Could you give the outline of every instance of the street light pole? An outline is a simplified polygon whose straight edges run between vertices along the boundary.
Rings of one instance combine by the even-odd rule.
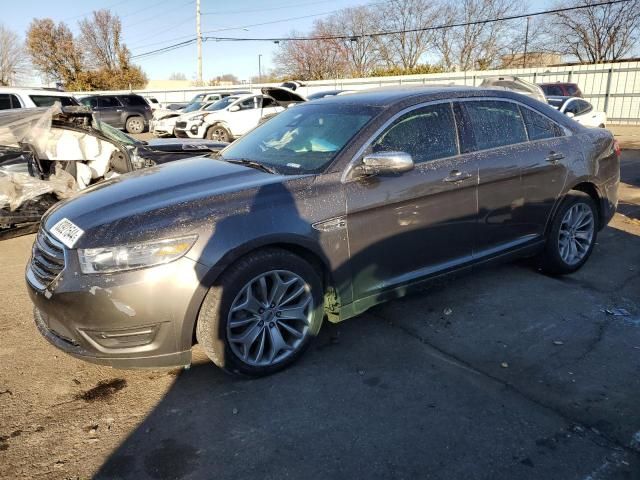
[[[261,65],[261,60],[262,54],[258,54],[258,74],[259,72],[258,78],[260,84],[262,82]]]

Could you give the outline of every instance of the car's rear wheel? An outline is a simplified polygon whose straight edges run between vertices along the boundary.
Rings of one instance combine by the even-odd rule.
[[[229,268],[209,291],[205,299],[198,318],[196,336],[199,343],[214,363],[228,372],[250,376],[263,376],[279,371],[294,362],[318,333],[323,319],[323,299],[322,284],[318,274],[310,264],[296,255],[280,249],[265,249],[244,257]]]
[[[206,134],[206,138],[210,140],[224,142],[230,142],[232,139],[230,132],[226,128],[221,125],[213,125],[207,130]]]
[[[143,133],[144,129],[144,121],[142,117],[138,116],[133,116],[128,118],[126,122],[125,127],[128,133],[134,134],[138,134]]]
[[[566,274],[574,272],[584,265],[591,254],[596,242],[597,232],[597,209],[594,201],[589,195],[578,191],[571,191],[564,200],[554,218],[546,243],[545,249],[540,257],[542,267],[544,271],[554,274]]]

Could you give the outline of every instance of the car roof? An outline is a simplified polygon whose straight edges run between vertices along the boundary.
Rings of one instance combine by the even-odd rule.
[[[21,93],[29,95],[43,95],[54,96],[69,97],[73,97],[73,94],[69,92],[65,92],[57,90],[41,89],[33,88],[35,89],[16,87],[0,87],[0,93],[15,93],[13,94]]]
[[[562,82],[559,81],[555,82],[546,82],[538,83],[538,85],[543,86],[551,86],[558,85],[563,86],[561,85],[567,86],[571,85],[573,86],[577,86],[577,84],[573,82]]]
[[[335,103],[355,105],[363,105],[385,107],[390,107],[410,99],[421,102],[444,99],[482,97],[508,98],[525,102],[528,97],[524,95],[507,90],[501,89],[472,87],[456,85],[440,85],[438,86],[400,86],[376,88],[353,92],[348,95],[338,95],[324,98],[320,100],[313,100],[312,104],[321,100],[324,104]]]

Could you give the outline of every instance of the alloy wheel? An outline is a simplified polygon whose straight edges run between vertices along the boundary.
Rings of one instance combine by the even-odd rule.
[[[228,342],[232,352],[247,365],[265,367],[278,363],[292,355],[301,347],[310,327],[314,307],[313,297],[309,286],[301,276],[286,270],[274,270],[259,275],[247,283],[236,296],[229,311],[226,328]]]
[[[585,258],[593,241],[595,225],[595,221],[592,209],[586,203],[577,203],[568,209],[563,218],[560,226],[559,233],[558,244],[560,256],[565,263],[569,265],[575,265]]]

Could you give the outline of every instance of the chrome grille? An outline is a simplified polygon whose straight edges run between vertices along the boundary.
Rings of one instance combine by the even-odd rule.
[[[186,128],[187,124],[187,122],[185,121],[178,121],[180,122],[176,122],[175,127],[178,128]]]
[[[27,277],[36,288],[43,289],[47,287],[62,271],[65,265],[64,249],[63,245],[54,239],[48,234],[40,228],[33,246],[31,260]]]

